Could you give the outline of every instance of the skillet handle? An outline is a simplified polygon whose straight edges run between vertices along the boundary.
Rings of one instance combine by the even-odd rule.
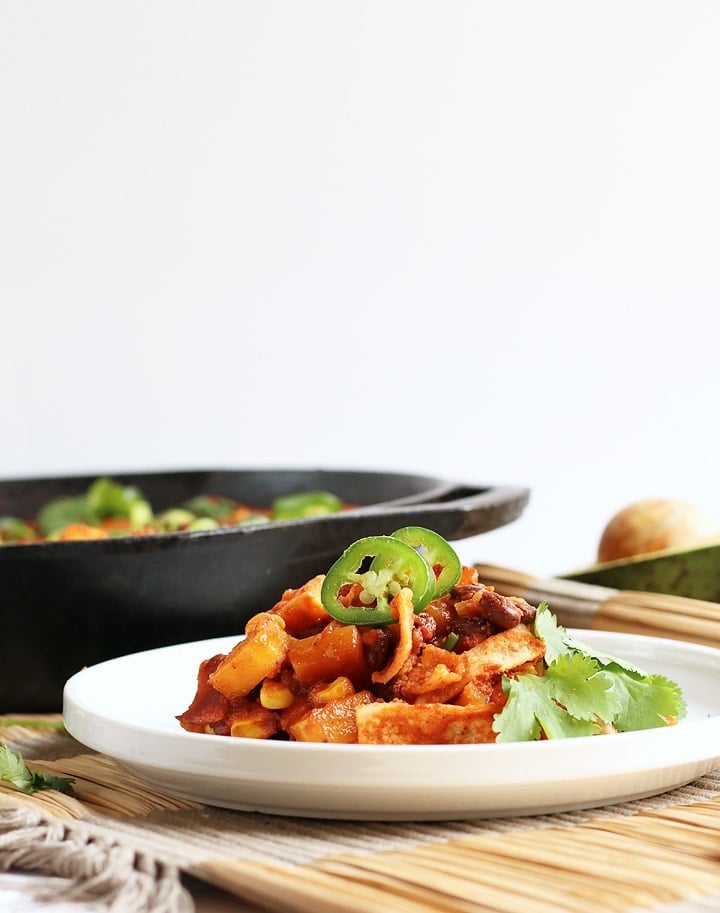
[[[410,525],[427,527],[449,540],[457,540],[480,534],[508,524],[519,517],[528,503],[530,491],[523,487],[499,486],[480,487],[456,485],[447,489],[430,501],[419,503],[395,505],[373,505],[333,515],[333,522],[347,523],[357,538],[367,535],[388,534],[399,528]]]

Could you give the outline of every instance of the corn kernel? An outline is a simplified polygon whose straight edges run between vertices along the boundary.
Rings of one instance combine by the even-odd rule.
[[[356,692],[350,679],[344,676],[339,676],[328,684],[321,684],[311,689],[310,694],[312,702],[315,706],[322,706],[334,700],[341,700],[351,696]]]
[[[277,732],[279,725],[279,719],[276,713],[257,704],[253,703],[238,709],[229,720],[231,736],[236,737],[267,739]]]
[[[295,700],[295,696],[291,689],[283,683],[279,681],[265,680],[261,688],[259,697],[261,705],[265,708],[272,710],[284,710],[291,706]]]
[[[250,719],[245,720],[240,720],[233,722],[230,729],[230,733],[232,737],[238,737],[262,739],[268,738],[268,727],[261,721]]]

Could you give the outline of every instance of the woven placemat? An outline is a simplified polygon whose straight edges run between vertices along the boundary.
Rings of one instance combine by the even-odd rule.
[[[13,749],[23,751],[30,768],[75,778],[74,797],[47,790],[26,796],[7,784],[0,784],[0,870],[12,869],[65,877],[68,898],[86,899],[131,913],[182,913],[193,908],[181,878],[183,872],[228,890],[256,909],[291,913],[312,909],[318,913],[363,913],[376,910],[416,913],[489,910],[501,913],[566,911],[626,911],[649,909],[662,913],[691,913],[699,902],[720,904],[720,769],[693,783],[660,796],[601,809],[541,816],[452,822],[352,822],[290,818],[212,808],[163,795],[104,756],[87,751],[62,731],[0,726],[0,738]]]
[[[0,741],[22,752],[31,768],[76,779],[73,797],[46,790],[27,797],[8,784],[0,784],[0,870],[32,871],[64,879],[68,899],[92,899],[97,908],[134,913],[187,913],[193,903],[182,882],[187,875],[227,889],[244,902],[238,909],[294,913],[311,910],[315,913],[464,913],[468,911],[552,913],[653,911],[657,913],[697,913],[720,909],[720,768],[698,781],[659,796],[599,809],[540,816],[448,822],[368,822],[300,819],[212,808],[162,794],[102,755],[88,751],[59,727],[57,717],[36,718],[12,727],[0,716]],[[576,583],[570,594],[560,585],[566,609],[550,594],[561,623],[592,627],[608,594],[592,587],[580,592]],[[498,585],[519,593],[519,577],[495,568]],[[700,642],[714,642],[715,629],[690,629]],[[682,624],[673,603],[671,628]],[[542,598],[552,585],[537,594],[529,577],[525,587]]]

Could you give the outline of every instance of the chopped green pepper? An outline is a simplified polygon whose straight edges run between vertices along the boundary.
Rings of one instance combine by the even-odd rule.
[[[132,529],[139,529],[152,521],[153,515],[151,507],[136,487],[123,485],[108,478],[98,478],[89,488],[86,495],[88,520],[92,523],[99,523],[105,519],[113,518],[128,519]]]
[[[56,498],[50,501],[41,508],[36,517],[36,521],[41,532],[47,537],[60,532],[67,525],[73,523],[82,523],[89,522],[87,500],[85,495]]]
[[[186,528],[187,532],[206,531],[219,528],[219,522],[209,517],[198,517],[191,522]]]
[[[435,577],[435,585],[432,599],[437,599],[448,592],[458,581],[462,572],[461,561],[453,549],[443,537],[433,531],[422,527],[408,526],[395,531],[391,536],[406,543],[419,552],[432,569]]]
[[[237,506],[237,502],[229,498],[215,495],[207,495],[201,494],[195,496],[188,500],[182,505],[183,509],[189,511],[197,517],[208,517],[214,520],[220,521],[227,517],[234,511]]]
[[[264,514],[258,513],[250,513],[237,522],[237,526],[246,526],[264,524],[270,522],[270,518]]]
[[[271,515],[273,520],[281,520],[317,516],[339,512],[343,506],[343,502],[333,494],[321,491],[312,491],[277,497],[272,503]]]
[[[26,540],[30,540],[36,538],[36,532],[27,524],[16,517],[0,517],[0,542],[16,542]]]
[[[429,602],[435,587],[434,575],[426,561],[415,549],[398,539],[388,536],[374,536],[361,539],[350,545],[332,566],[325,577],[321,590],[321,600],[328,614],[342,623],[361,625],[384,625],[398,622],[390,603],[403,587],[408,587],[412,592],[415,612],[421,611]],[[361,605],[345,605],[340,596],[348,584],[360,584],[359,601]],[[369,567],[365,568],[369,558]]]
[[[104,520],[116,518],[128,520],[132,529],[138,530],[150,523],[153,518],[152,508],[137,488],[119,484],[108,478],[98,478],[90,487],[85,494],[54,499],[46,504],[38,513],[36,521],[43,534],[49,538],[56,538],[67,525],[77,523],[85,523],[98,526]]]
[[[173,508],[164,512],[157,517],[156,521],[162,531],[173,532],[185,529],[196,519],[194,514],[188,510],[181,508]]]

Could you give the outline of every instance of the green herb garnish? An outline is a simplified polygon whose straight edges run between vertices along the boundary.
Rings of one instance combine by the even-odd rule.
[[[0,727],[15,727],[32,728],[49,729],[61,731],[65,728],[62,720],[53,720],[28,718],[0,717]]]
[[[41,790],[54,789],[72,796],[74,779],[53,776],[39,772],[31,772],[20,753],[12,752],[7,745],[0,745],[0,779],[10,783],[27,795]]]
[[[596,651],[578,641],[559,624],[545,602],[538,606],[534,628],[535,635],[546,643],[545,675],[524,674],[503,677],[503,686],[507,699],[504,709],[496,716],[493,726],[499,742],[539,740],[543,735],[548,739],[595,735],[610,725],[619,732],[664,727],[685,716],[687,709],[681,690],[676,683],[660,675],[648,674],[623,660]]]

